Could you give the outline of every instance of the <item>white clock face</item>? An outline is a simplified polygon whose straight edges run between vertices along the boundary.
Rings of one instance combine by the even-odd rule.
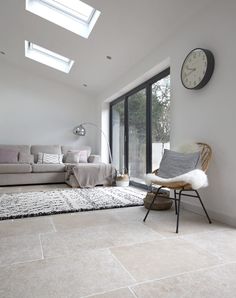
[[[194,88],[199,85],[205,76],[207,69],[207,57],[204,51],[200,49],[196,49],[189,53],[189,54],[185,60],[182,67],[181,78],[183,83],[185,87],[190,89]]]

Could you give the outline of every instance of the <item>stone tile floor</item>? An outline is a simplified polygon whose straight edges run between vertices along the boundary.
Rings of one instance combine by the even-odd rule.
[[[146,211],[143,207],[126,208],[67,214],[12,220],[0,221],[0,297],[31,297],[53,297],[133,298],[174,298],[189,297],[194,298],[217,297],[221,298],[236,297],[236,229],[214,221],[210,226],[205,217],[181,209],[180,233],[175,235],[175,228],[176,218],[173,210],[159,212],[151,211],[146,223],[141,222]],[[62,187],[66,185],[49,185],[51,186],[0,187],[0,192],[19,192]]]

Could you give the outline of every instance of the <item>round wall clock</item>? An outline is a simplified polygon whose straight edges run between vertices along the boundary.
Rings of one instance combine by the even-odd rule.
[[[194,49],[188,54],[183,63],[181,71],[181,80],[184,87],[188,89],[199,89],[203,87],[207,84],[211,77],[214,70],[214,57],[211,51],[205,49],[199,48],[195,48],[197,49]]]

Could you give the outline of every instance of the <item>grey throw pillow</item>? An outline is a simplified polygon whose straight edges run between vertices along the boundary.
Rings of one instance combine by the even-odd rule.
[[[68,163],[79,163],[80,157],[80,152],[78,151],[68,151],[65,158],[65,162]]]
[[[158,173],[158,176],[164,178],[172,178],[186,173],[195,169],[197,168],[198,162],[200,158],[200,152],[190,153],[181,153],[165,149],[164,152],[160,165]]]
[[[14,150],[4,149],[0,149],[0,163],[5,163],[3,164],[9,163],[13,163],[11,164],[18,163],[18,158],[19,152]]]
[[[18,162],[22,164],[33,164],[34,162],[34,155],[22,152],[19,152],[19,160]]]

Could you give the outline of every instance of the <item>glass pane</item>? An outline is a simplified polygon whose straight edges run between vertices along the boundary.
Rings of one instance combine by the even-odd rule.
[[[123,172],[125,166],[124,165],[124,101],[122,101],[112,106],[112,151],[113,163],[117,170],[121,173]]]
[[[158,81],[152,85],[152,170],[159,168],[160,161],[162,157],[165,148],[169,149],[170,145],[170,74],[168,76]]]
[[[89,22],[95,10],[94,9],[94,8],[83,2],[79,0],[44,0],[42,1],[64,12],[69,14],[73,17],[75,17],[82,20],[82,21]]]
[[[129,136],[129,173],[132,181],[142,182],[146,171],[146,89],[143,89],[128,98],[128,124],[129,132],[128,130]]]

